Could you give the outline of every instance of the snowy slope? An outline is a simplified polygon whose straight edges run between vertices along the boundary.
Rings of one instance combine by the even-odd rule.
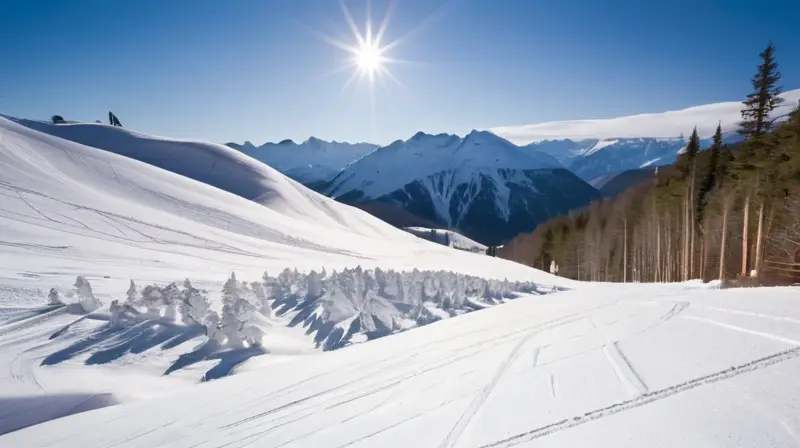
[[[445,268],[468,274],[485,276],[491,273],[486,266],[498,266],[492,275],[517,280],[532,280],[538,272],[507,262],[450,251],[392,227],[366,213],[316,194],[272,169],[223,146],[161,139],[103,125],[80,125],[52,126],[52,134],[74,126],[80,130],[99,130],[92,135],[120,138],[109,143],[98,140],[94,143],[179,172],[184,169],[194,174],[201,171],[195,167],[212,159],[226,170],[196,177],[211,183],[228,174],[227,186],[235,192],[251,191],[255,202],[127,157],[56,138],[0,118],[0,151],[3,222],[2,253],[26,256],[2,257],[4,276],[18,277],[18,272],[63,272],[68,278],[82,273],[85,258],[113,261],[95,272],[125,279],[133,262],[143,278],[170,281],[195,271],[200,277],[224,280],[230,270],[244,269],[259,278],[265,269],[297,268],[304,270],[361,264],[365,267],[434,269]]]
[[[486,244],[498,244],[524,230],[530,230],[539,222],[553,215],[583,206],[598,196],[596,191],[563,168],[557,160],[541,152],[522,149],[487,131],[474,131],[463,138],[449,134],[429,135],[420,132],[408,140],[395,142],[364,157],[342,170],[323,192],[345,203],[383,202],[401,206],[407,211]]]
[[[12,119],[16,122],[32,129],[78,143],[126,156],[209,185],[259,203],[283,214],[307,220],[360,231],[374,231],[376,225],[381,229],[387,228],[366,214],[342,214],[343,206],[313,193],[268,166],[224,145],[193,141],[184,141],[152,136],[113,126],[91,123],[60,125],[30,120]]]
[[[713,446],[738,447],[795,446],[800,428],[800,382],[800,316],[796,289],[748,289],[729,291],[694,289],[687,285],[618,286],[559,294],[556,300],[532,298],[427,326],[420,329],[330,353],[300,357],[279,364],[249,365],[246,373],[145,401],[121,405],[52,421],[0,437],[0,445],[11,447],[149,448],[206,446],[267,447],[570,447]]]
[[[488,247],[451,230],[441,229],[436,229],[421,227],[404,227],[403,229],[421,238],[451,247],[462,250],[479,253],[485,253]]]
[[[100,125],[71,125],[50,127],[49,132],[84,132],[95,137],[94,143],[180,171],[181,164],[206,163],[212,157],[232,175],[231,190],[255,192],[256,202],[128,157],[54,137],[0,118],[0,323],[0,396],[68,392],[79,402],[88,394],[111,393],[114,401],[153,396],[184,383],[193,384],[219,361],[210,359],[158,381],[168,367],[199,343],[199,334],[176,346],[160,347],[159,337],[174,337],[178,327],[157,321],[156,328],[139,326],[125,338],[107,334],[107,310],[86,320],[64,308],[46,307],[48,290],[52,287],[68,292],[78,275],[87,276],[97,297],[108,307],[110,300],[123,298],[131,278],[142,286],[154,283],[162,285],[189,277],[194,285],[207,290],[214,306],[219,307],[220,287],[233,270],[242,280],[260,280],[265,271],[275,274],[287,268],[339,270],[361,266],[365,268],[448,270],[487,278],[532,281],[546,285],[570,283],[511,262],[444,248],[387,225],[366,213],[318,195],[272,169],[223,146],[166,140]],[[313,341],[299,328],[285,327],[285,322],[275,321],[265,347],[275,353],[296,353],[313,348]],[[64,349],[71,354],[54,365],[40,366],[44,359]],[[114,361],[95,365],[89,360],[112,349]],[[204,181],[216,181],[215,173],[206,171]],[[68,401],[60,406],[70,410],[77,403]],[[140,339],[154,330],[158,337]],[[105,142],[98,135],[104,135],[113,141]]]
[[[265,163],[298,182],[309,184],[331,180],[342,169],[348,164],[377,149],[378,145],[363,143],[349,144],[351,143],[329,142],[312,137],[304,142],[298,144],[290,140],[285,140],[279,143],[266,143],[260,146],[256,146],[249,142],[242,144],[230,143],[226,145]]]

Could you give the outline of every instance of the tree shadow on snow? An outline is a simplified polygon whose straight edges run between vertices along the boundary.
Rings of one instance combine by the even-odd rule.
[[[112,394],[101,393],[99,394],[71,394],[0,397],[0,435],[47,421],[75,414],[118,404],[119,402]]]
[[[210,341],[202,345],[194,351],[182,355],[165,371],[163,375],[168,375],[175,371],[182,369],[203,361],[220,360],[217,364],[205,373],[201,381],[207,381],[217,379],[228,375],[236,367],[252,357],[268,353],[268,351],[262,347],[258,346],[238,349],[221,349],[219,345]]]
[[[68,360],[85,353],[92,352],[85,364],[90,365],[105,364],[116,360],[129,353],[139,354],[159,345],[162,350],[169,349],[194,338],[205,334],[205,328],[199,325],[185,326],[161,319],[143,320],[129,327],[116,327],[109,325],[103,326],[87,337],[49,355],[42,361],[41,365],[54,365]],[[62,329],[55,333],[53,337],[60,335],[66,329]]]

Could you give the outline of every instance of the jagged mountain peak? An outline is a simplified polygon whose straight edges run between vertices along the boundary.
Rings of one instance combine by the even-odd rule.
[[[420,131],[410,138],[376,150],[344,168],[323,191],[343,202],[356,204],[374,201],[402,207],[412,213],[451,229],[462,230],[467,236],[493,244],[510,237],[555,213],[561,213],[584,205],[600,195],[596,190],[569,172],[554,157],[532,150],[523,150],[507,140],[488,131],[474,130],[463,137],[450,134],[429,135]]]

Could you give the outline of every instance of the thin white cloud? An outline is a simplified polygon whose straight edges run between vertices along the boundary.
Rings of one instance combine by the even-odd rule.
[[[683,134],[687,136],[696,125],[701,138],[711,137],[720,121],[724,131],[734,130],[740,120],[741,102],[725,102],[698,106],[681,110],[650,114],[644,114],[608,119],[580,120],[541,123],[529,125],[498,127],[490,129],[494,133],[519,145],[545,140],[562,139],[602,139],[648,137],[655,138],[666,138],[677,137]],[[800,89],[782,93],[785,101],[776,112],[778,116],[785,114],[796,108],[800,97]]]

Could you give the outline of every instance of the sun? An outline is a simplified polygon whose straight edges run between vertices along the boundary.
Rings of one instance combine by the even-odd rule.
[[[376,72],[380,72],[384,70],[384,66],[383,66],[385,58],[383,58],[381,50],[378,46],[364,41],[354,53],[355,64],[360,71],[374,77]]]
[[[399,84],[398,80],[390,73],[389,65],[398,61],[388,56],[387,52],[398,44],[399,40],[384,44],[385,33],[394,8],[394,1],[390,5],[376,32],[373,28],[371,16],[371,2],[367,0],[366,17],[366,22],[363,29],[359,28],[344,1],[340,0],[340,5],[352,35],[352,41],[335,39],[323,34],[323,38],[331,44],[348,53],[343,66],[330,72],[352,69],[351,75],[342,88],[343,92],[352,83],[357,80],[367,80],[371,91],[373,91],[376,80],[385,77]]]

